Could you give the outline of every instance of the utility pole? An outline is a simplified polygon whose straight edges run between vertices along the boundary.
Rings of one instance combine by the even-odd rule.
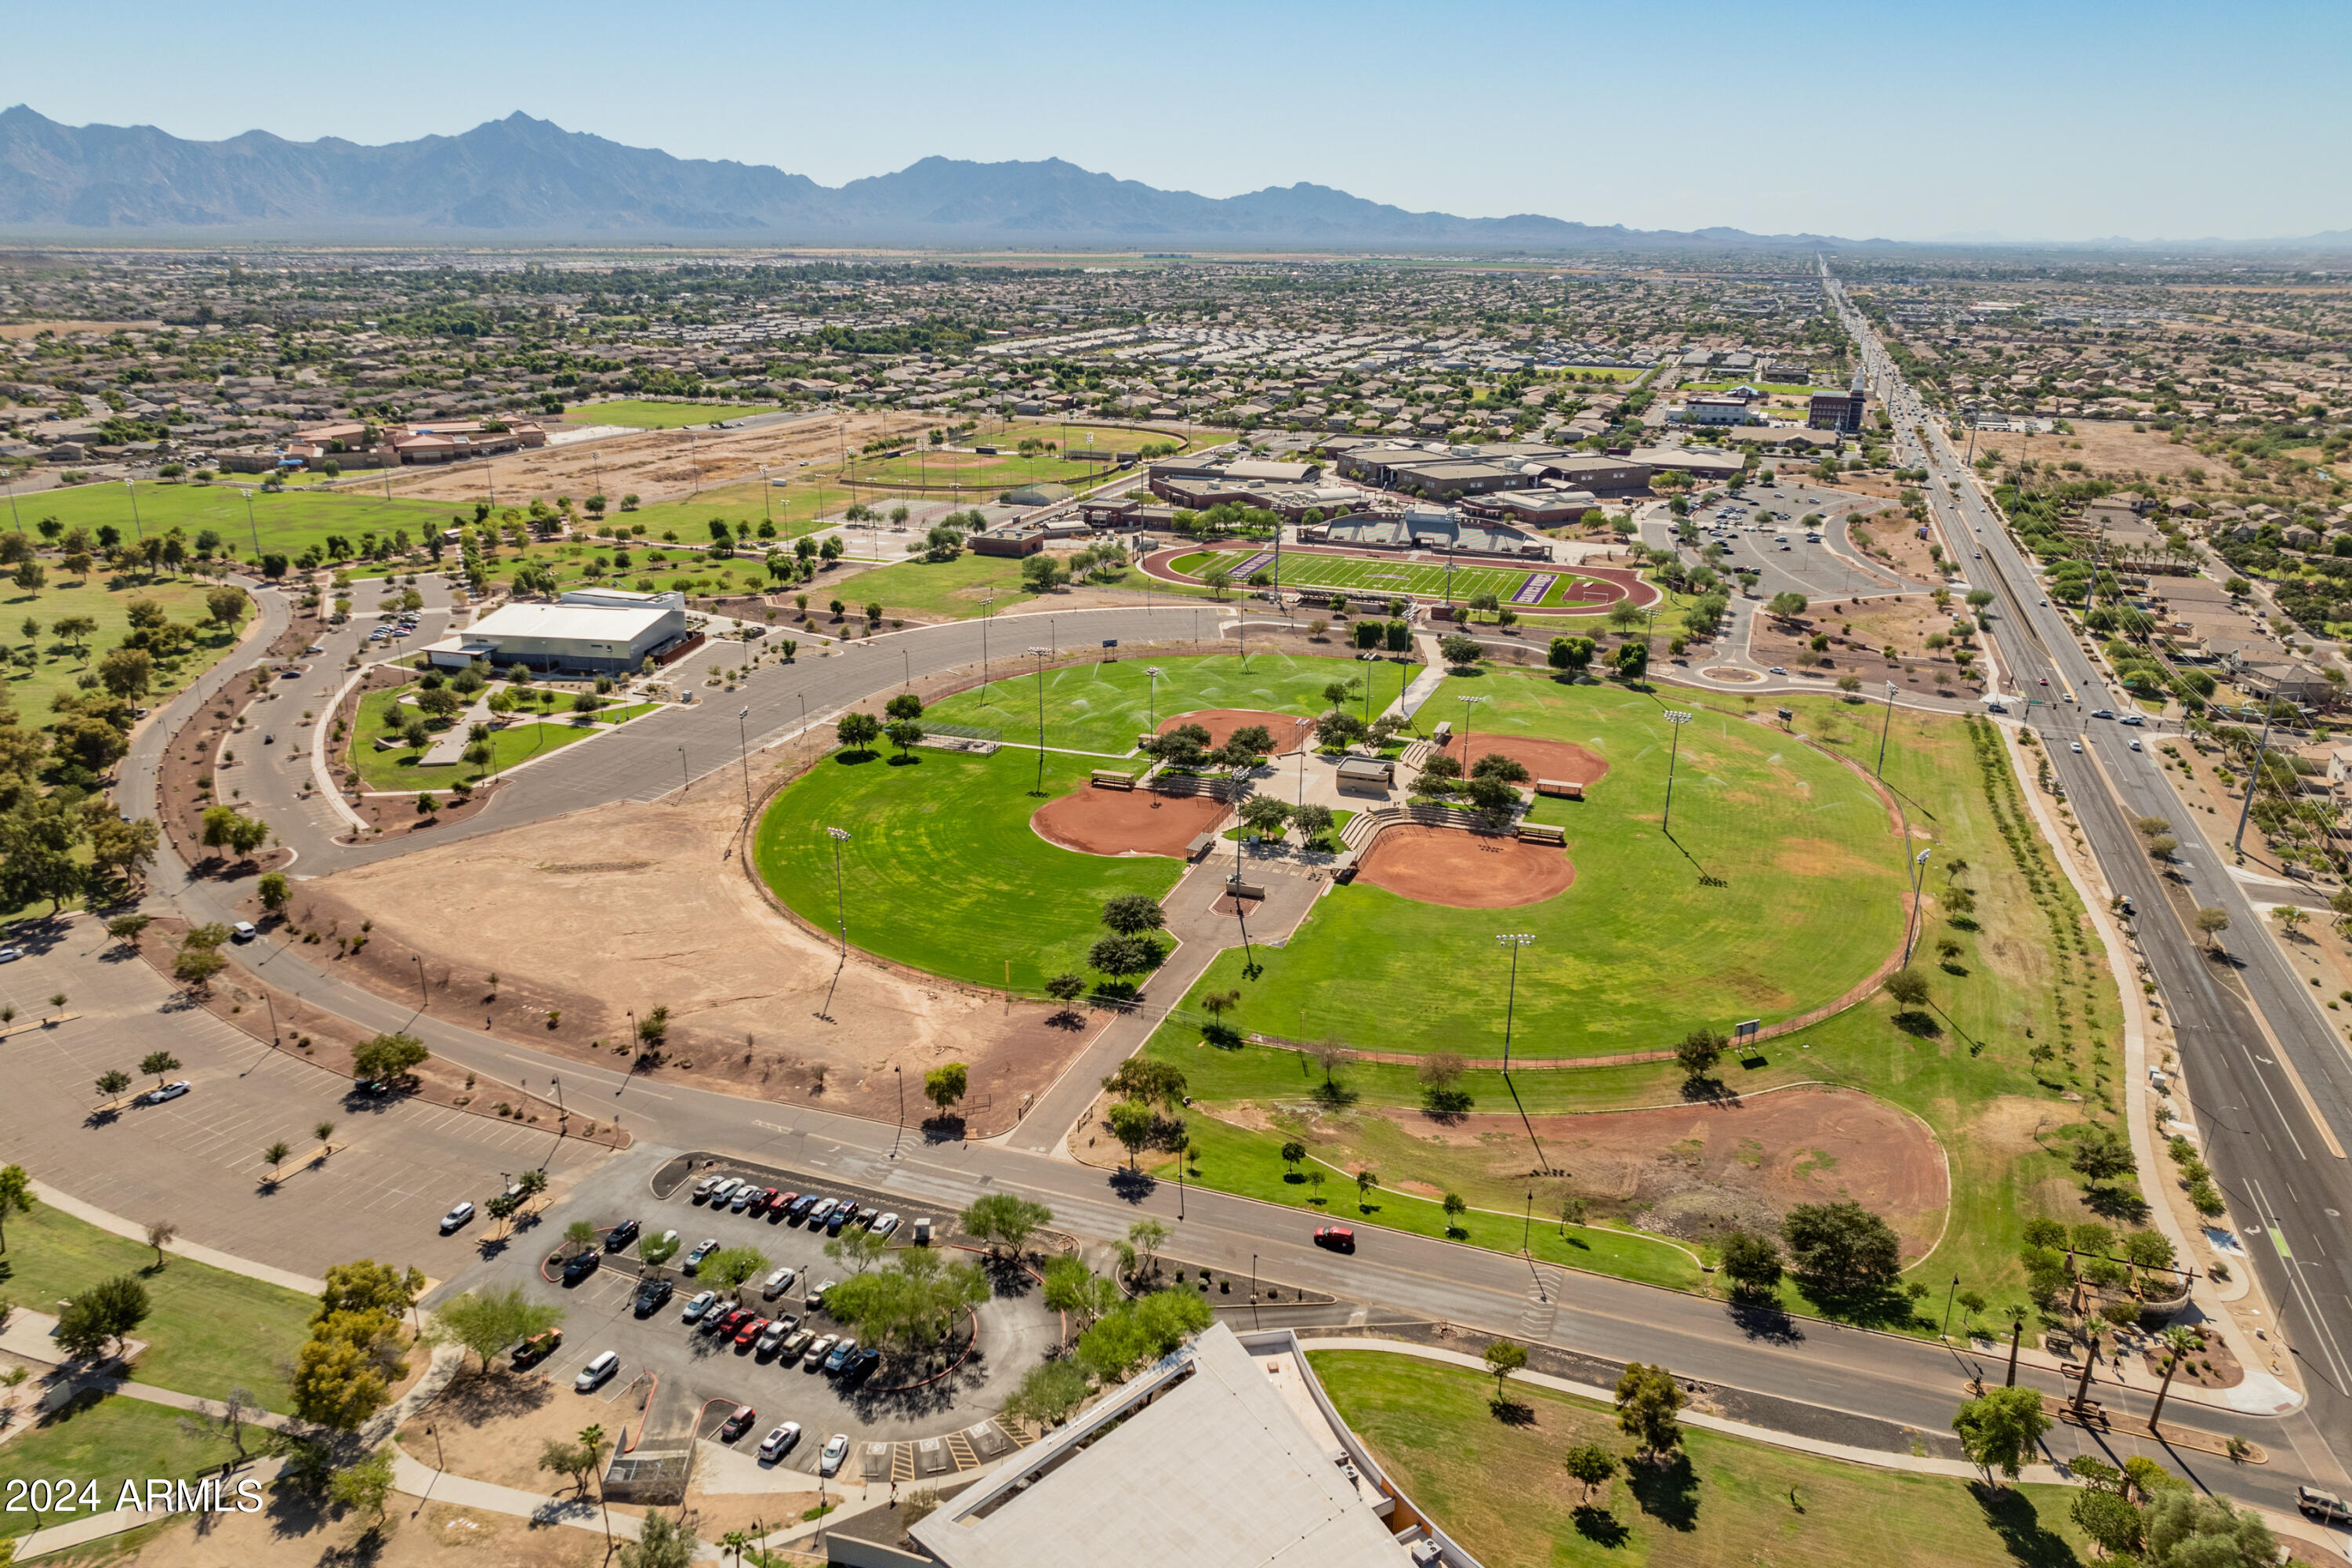
[[[739,710],[739,749],[741,760],[747,819],[751,805],[751,795],[748,768],[748,742],[747,734],[748,705]]]
[[[2256,789],[2263,775],[2263,765],[2266,753],[2268,736],[2271,731],[2277,698],[2274,689],[2265,700],[2265,718],[2255,758],[2247,782],[2240,816],[2232,840],[2233,857],[2242,860],[2242,837]]]

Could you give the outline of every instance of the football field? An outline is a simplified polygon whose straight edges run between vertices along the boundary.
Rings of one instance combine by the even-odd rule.
[[[1615,601],[1614,585],[1549,566],[1541,569],[1461,563],[1449,570],[1444,561],[1415,560],[1402,556],[1359,556],[1286,551],[1280,563],[1280,585],[1288,588],[1335,588],[1367,596],[1385,594],[1462,601],[1486,592],[1518,609],[1587,606],[1598,610]],[[1194,579],[1213,567],[1223,567],[1239,586],[1256,572],[1271,572],[1270,552],[1255,549],[1194,552],[1170,562],[1171,570]],[[1552,579],[1548,585],[1524,601],[1516,598],[1532,576]]]

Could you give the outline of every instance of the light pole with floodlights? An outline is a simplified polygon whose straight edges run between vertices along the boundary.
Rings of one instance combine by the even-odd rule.
[[[1504,1046],[1503,1070],[1507,1073],[1515,1014],[1516,972],[1519,950],[1536,940],[1533,933],[1499,933],[1495,940],[1509,950],[1511,960],[1509,988],[1507,993],[1506,1029]]]
[[[1897,689],[1896,684],[1889,679],[1886,683],[1886,700],[1885,712],[1882,726],[1882,740],[1875,770],[1876,775],[1883,779],[1885,755],[1891,726],[1891,719]]]
[[[1043,665],[1049,653],[1047,648],[1032,646],[1027,651],[1035,658],[1038,736],[1037,744],[1037,777],[1035,794],[1043,795],[1043,774],[1045,757],[1045,713],[1043,704]]]
[[[845,960],[846,937],[845,888],[842,870],[842,844],[847,841],[851,836],[848,831],[829,826],[825,831],[833,841],[836,875],[837,927],[840,937],[842,956]]]
[[[1148,708],[1148,727],[1151,732],[1156,734],[1156,681],[1164,674],[1160,667],[1147,667],[1146,673],[1149,679]]]
[[[1475,707],[1491,700],[1484,696],[1464,696],[1457,699],[1465,706],[1464,745],[1461,776],[1465,783],[1472,777],[1473,756],[1470,738]]]
[[[1922,848],[1912,859],[1912,907],[1906,915],[1906,926],[1903,964],[1907,967],[1911,957],[1915,929],[1919,900],[1919,887],[1924,875],[1924,868],[1932,853],[1932,848]]]
[[[1664,711],[1664,717],[1672,728],[1673,742],[1670,752],[1669,775],[1666,787],[1664,806],[1662,817],[1662,833],[1670,833],[1671,805],[1675,766],[1678,760],[1679,730],[1692,720],[1693,715],[1688,712],[1669,710]]]

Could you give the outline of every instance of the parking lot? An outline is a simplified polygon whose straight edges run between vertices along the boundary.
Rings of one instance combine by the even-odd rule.
[[[656,1159],[651,1153],[619,1160],[549,1212],[526,1246],[452,1282],[451,1289],[520,1282],[530,1296],[565,1307],[564,1344],[544,1368],[563,1390],[592,1359],[609,1349],[620,1359],[614,1373],[593,1394],[562,1396],[613,1406],[617,1419],[632,1420],[639,1399],[650,1394],[646,1431],[656,1436],[693,1431],[710,1442],[736,1405],[751,1405],[757,1416],[727,1447],[748,1458],[779,1422],[798,1422],[802,1439],[777,1462],[813,1474],[827,1437],[845,1433],[853,1446],[840,1473],[845,1479],[910,1481],[981,1464],[1027,1436],[1018,1426],[992,1420],[1017,1381],[1059,1340],[1060,1316],[1044,1307],[1035,1280],[1015,1271],[995,1273],[996,1294],[978,1310],[977,1342],[955,1371],[921,1387],[893,1388],[888,1366],[855,1380],[743,1344],[684,1321],[684,1310],[702,1287],[680,1269],[687,1252],[704,1241],[758,1249],[770,1265],[796,1270],[790,1288],[769,1300],[757,1276],[739,1292],[743,1305],[764,1318],[789,1317],[814,1335],[855,1336],[855,1330],[805,1306],[808,1289],[850,1272],[824,1256],[825,1231],[797,1221],[708,1206],[692,1199],[695,1183],[707,1174],[757,1175],[761,1185],[887,1206],[886,1196],[778,1170]],[[641,1318],[633,1304],[641,1281],[635,1242],[606,1255],[597,1268],[571,1284],[544,1262],[565,1226],[583,1217],[604,1230],[634,1217],[650,1236],[677,1230],[682,1250],[667,1268],[646,1270],[674,1284],[669,1298]],[[904,1214],[894,1240],[907,1245],[918,1215]],[[952,1215],[934,1215],[943,1230]]]

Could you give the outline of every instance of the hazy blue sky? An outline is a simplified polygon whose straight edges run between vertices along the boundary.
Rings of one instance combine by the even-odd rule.
[[[1150,8],[1043,3],[989,5],[511,1],[456,8],[263,4],[192,6],[126,0],[98,20],[72,6],[30,6],[10,24],[11,95],[65,122],[145,123],[206,140],[252,130],[373,142],[457,132],[517,110],[635,145],[777,165],[834,185],[936,153],[977,160],[1060,158],[1130,179],[1217,195],[1307,180],[1412,208],[1483,216],[1528,211],[1594,223],[1913,237],[2280,237],[2352,227],[2352,110],[2341,79],[2352,53],[2352,4],[2041,1],[2033,4],[1591,5],[1484,0],[1452,5],[1199,3]]]

